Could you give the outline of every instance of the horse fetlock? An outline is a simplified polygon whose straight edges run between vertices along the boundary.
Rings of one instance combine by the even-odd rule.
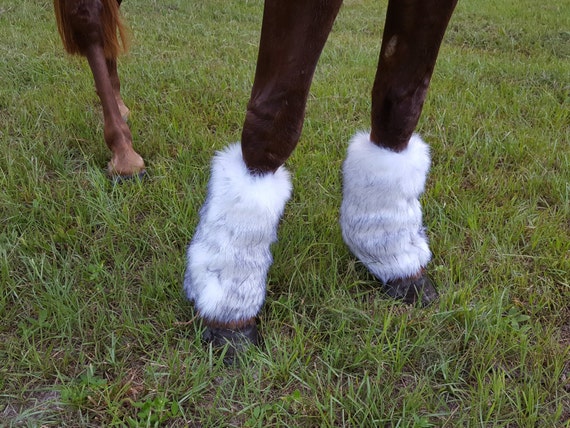
[[[145,169],[144,159],[134,150],[132,143],[132,136],[127,124],[121,119],[117,122],[111,122],[105,126],[104,137],[107,145],[112,153],[112,157],[108,165],[108,170],[111,175],[132,175],[137,174]]]

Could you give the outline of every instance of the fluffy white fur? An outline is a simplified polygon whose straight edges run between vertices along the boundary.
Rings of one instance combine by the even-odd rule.
[[[217,153],[213,160],[207,198],[200,212],[200,220],[187,252],[187,267],[184,283],[184,288],[189,299],[193,301],[200,315],[207,320],[225,323],[247,320],[256,316],[264,303],[267,272],[272,262],[270,246],[277,238],[277,227],[291,193],[291,183],[289,174],[283,166],[274,173],[258,176],[250,174],[243,160],[240,144],[236,143]]]
[[[352,251],[378,279],[384,282],[414,276],[429,262],[431,255],[422,222],[422,214],[419,198],[424,189],[425,182],[430,165],[429,147],[419,136],[414,134],[405,150],[399,153],[378,147],[371,142],[367,133],[358,133],[353,138],[349,146],[346,160],[343,165],[343,197],[340,220],[344,240]]]

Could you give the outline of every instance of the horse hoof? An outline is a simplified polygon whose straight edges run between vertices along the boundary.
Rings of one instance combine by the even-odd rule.
[[[426,273],[422,273],[420,277],[412,277],[391,281],[385,284],[385,292],[391,297],[402,301],[407,304],[414,305],[419,302],[421,307],[427,307],[438,299],[439,295],[432,281]]]
[[[230,328],[207,326],[203,333],[202,338],[205,343],[212,344],[212,348],[219,349],[227,347],[223,362],[227,365],[233,365],[236,361],[237,355],[245,351],[252,345],[256,346],[260,344],[261,340],[256,324],[252,324],[244,327],[230,329]]]
[[[147,176],[147,174],[146,170],[143,170],[139,172],[131,175],[112,175],[109,177],[113,184],[116,185],[124,184],[125,183],[135,181],[140,181],[144,180]]]

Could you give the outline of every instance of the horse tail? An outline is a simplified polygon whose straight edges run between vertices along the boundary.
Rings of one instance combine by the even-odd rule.
[[[122,20],[119,7],[121,1],[115,0],[103,0],[104,7],[102,16],[103,26],[104,44],[105,56],[108,58],[115,58],[122,52],[128,52],[130,40],[129,42],[128,32]]]
[[[102,5],[101,18],[101,33],[105,57],[109,59],[115,58],[122,52],[128,51],[129,43],[128,31],[121,18],[119,7],[121,0],[101,0]],[[69,54],[76,54],[83,55],[81,47],[77,40],[76,35],[69,18],[69,14],[65,11],[70,7],[65,3],[71,0],[53,0],[56,19],[59,33],[65,49]]]
[[[58,30],[63,44],[66,51],[71,54],[79,54],[79,49],[74,39],[72,30],[67,18],[65,11],[65,0],[54,0],[54,8]]]

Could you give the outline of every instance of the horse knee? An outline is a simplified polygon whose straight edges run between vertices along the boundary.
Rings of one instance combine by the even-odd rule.
[[[377,144],[397,152],[401,152],[406,148],[411,137],[417,125],[423,107],[427,86],[423,86],[411,91],[402,90],[398,91],[392,90],[379,100],[373,99],[372,114],[372,119],[371,140]]]
[[[285,163],[295,148],[300,138],[304,113],[303,105],[299,108],[292,108],[290,103],[284,102],[276,106],[269,103],[260,104],[253,102],[249,103],[241,138],[242,151],[245,164],[251,172],[259,174],[274,172]]]

